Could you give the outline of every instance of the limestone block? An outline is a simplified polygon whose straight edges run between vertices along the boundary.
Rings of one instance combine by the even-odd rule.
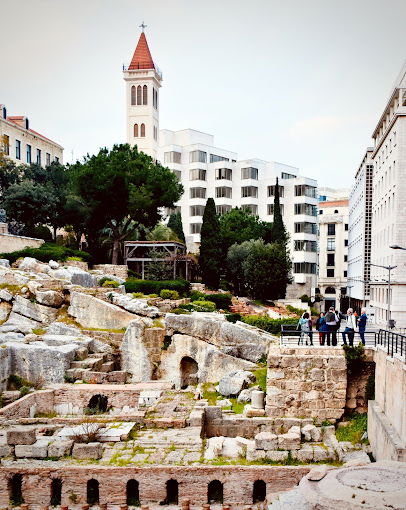
[[[323,382],[325,379],[325,371],[321,369],[314,368],[310,370],[310,379],[313,380]]]
[[[246,388],[251,381],[252,383],[254,377],[252,373],[245,371],[237,370],[230,373],[220,379],[219,384],[219,391],[221,395],[227,396],[238,395],[242,389]]]
[[[331,448],[327,447],[323,447],[318,445],[314,445],[313,448],[313,458],[315,462],[318,462],[328,460],[336,458],[334,452]]]
[[[28,282],[30,278],[22,272],[10,269],[0,268],[0,284],[4,284],[22,286]]]
[[[130,294],[122,294],[115,292],[110,293],[113,304],[117,305],[134,314],[153,318],[161,315],[157,307],[153,306],[149,306],[145,300],[136,299],[132,298]],[[116,277],[113,278],[117,279]]]
[[[363,465],[370,464],[371,462],[370,458],[366,452],[362,450],[354,450],[356,451],[351,451],[343,453],[342,461],[344,462],[344,466],[342,467],[349,467],[359,465]]]
[[[93,442],[91,443],[75,443],[73,447],[72,453],[72,457],[78,459],[101,459],[103,452],[103,448],[101,443],[97,442]]]
[[[238,439],[234,438],[225,437],[223,443],[222,449],[221,452],[221,456],[229,458],[238,458],[242,456],[244,451],[244,449],[237,440]]]
[[[265,409],[259,409],[251,408],[253,407],[249,404],[246,404],[244,408],[243,415],[248,418],[258,417],[262,417],[265,416]]]
[[[8,457],[14,454],[14,448],[10,445],[8,445],[3,443],[1,444],[0,445],[0,457]]]
[[[284,379],[285,377],[285,371],[281,369],[269,369],[267,373],[267,378],[268,380],[277,379]]]
[[[71,282],[75,285],[79,285],[83,287],[90,288],[97,287],[98,285],[98,281],[100,278],[89,273],[85,272],[81,273],[74,273],[71,278]]]
[[[0,259],[0,265],[1,267],[10,268],[10,263],[8,259]]]
[[[152,376],[153,367],[148,350],[144,343],[144,332],[146,327],[152,323],[151,319],[136,318],[130,322],[123,338],[120,350],[121,350],[121,369],[131,374],[133,382],[149,381]]]
[[[251,401],[251,392],[249,389],[245,389],[240,392],[240,393],[237,400],[240,403],[247,403]]]
[[[57,440],[48,445],[48,456],[51,457],[61,457],[72,454],[71,453],[73,444],[73,440]]]
[[[313,441],[317,442],[321,440],[321,430],[314,425],[310,424],[306,424],[308,425],[303,426],[301,430],[303,437],[305,441]]]
[[[247,461],[252,462],[250,461],[255,461],[260,460],[265,458],[266,451],[262,450],[257,450],[255,447],[255,443],[254,445],[250,445],[247,447],[246,456]]]
[[[211,421],[211,420],[220,419],[222,418],[222,411],[220,407],[216,406],[208,406],[206,407],[205,408],[205,412],[206,420]]]
[[[289,433],[285,433],[287,434],[278,435],[278,446],[280,449],[289,450],[296,450],[300,449],[300,436],[299,434]]]
[[[205,460],[212,460],[217,458],[222,455],[221,454],[223,447],[224,439],[226,439],[222,436],[218,437],[213,437],[208,439],[206,444],[206,448],[204,454],[204,456]]]
[[[24,445],[20,444],[15,446],[15,456],[18,458],[46,458],[48,455],[48,449],[49,439],[38,439],[34,444]]]
[[[273,451],[269,451],[265,452],[265,458],[275,462],[282,462],[288,459],[289,453],[288,451],[275,450]]]
[[[0,292],[0,300],[8,302],[12,301],[14,296],[10,292],[5,289],[1,289]]]
[[[62,304],[64,299],[62,293],[54,290],[38,290],[38,288],[35,292],[35,296],[38,303],[48,306],[53,307],[58,307]]]
[[[46,324],[53,322],[56,318],[57,310],[37,303],[33,303],[29,300],[21,296],[17,295],[14,302],[13,307],[13,312],[17,313],[23,316],[36,321]]]
[[[0,321],[4,322],[5,321],[6,321],[11,311],[11,304],[10,304],[6,302],[1,302],[0,305]]]
[[[294,450],[291,452],[292,458],[301,462],[312,462],[313,460],[313,448],[309,445],[310,446],[305,445],[308,447],[304,447],[298,450]]]
[[[330,467],[326,465],[322,465],[312,468],[311,470],[307,475],[307,479],[313,481],[319,481],[324,478],[331,467]]]
[[[276,450],[278,447],[278,436],[269,432],[259,432],[255,437],[255,445],[256,449],[261,450],[269,451],[270,450]]]
[[[60,265],[59,264],[59,263],[53,260],[50,260],[48,263],[48,264],[50,268],[56,270],[54,269],[58,269]]]
[[[296,425],[293,425],[288,431],[289,434],[295,434],[300,436],[301,432],[301,430],[300,426]]]
[[[6,435],[7,445],[31,445],[36,442],[36,429],[27,427],[13,427],[13,429],[7,430]]]
[[[89,295],[76,292],[71,292],[71,299],[68,313],[75,318],[84,327],[104,329],[121,329],[126,328],[132,320],[136,319],[135,315],[124,310],[116,306]]]
[[[46,264],[38,261],[34,258],[28,257],[24,257],[18,264],[18,268],[22,271],[37,273],[47,273],[50,267]]]

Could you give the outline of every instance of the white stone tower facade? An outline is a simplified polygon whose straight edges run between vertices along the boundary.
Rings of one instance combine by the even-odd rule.
[[[132,146],[137,145],[139,150],[149,155],[155,160],[157,160],[159,143],[159,89],[161,86],[162,76],[152,58],[145,35],[144,30],[140,36],[137,46],[129,66],[123,68],[124,79],[126,84],[126,101],[127,142]]]

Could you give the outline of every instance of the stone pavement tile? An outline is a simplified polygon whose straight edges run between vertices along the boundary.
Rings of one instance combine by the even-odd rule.
[[[132,457],[132,462],[144,462],[149,456],[149,454],[147,453],[138,453]]]
[[[157,464],[161,463],[166,455],[165,451],[159,450],[156,451],[150,454],[148,461],[150,463]]]
[[[201,453],[199,452],[189,452],[184,455],[183,460],[184,463],[193,462],[197,462],[199,461],[201,457]]]
[[[164,463],[170,463],[168,464],[174,463],[181,462],[182,459],[184,455],[184,451],[182,450],[175,450],[168,453],[165,458]]]

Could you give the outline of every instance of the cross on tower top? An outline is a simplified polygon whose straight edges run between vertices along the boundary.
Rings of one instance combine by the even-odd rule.
[[[142,28],[142,32],[144,32],[144,31],[147,26],[147,25],[144,24],[144,20],[141,25],[138,27]]]

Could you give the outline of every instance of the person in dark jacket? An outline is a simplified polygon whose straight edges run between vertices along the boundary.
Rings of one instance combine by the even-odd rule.
[[[358,320],[358,329],[362,344],[365,345],[365,335],[366,325],[368,318],[365,307],[361,309],[361,314]]]
[[[315,326],[317,331],[319,331],[319,341],[320,345],[324,345],[325,341],[325,335],[328,330],[325,319],[325,315],[324,312],[321,312],[316,322]]]

